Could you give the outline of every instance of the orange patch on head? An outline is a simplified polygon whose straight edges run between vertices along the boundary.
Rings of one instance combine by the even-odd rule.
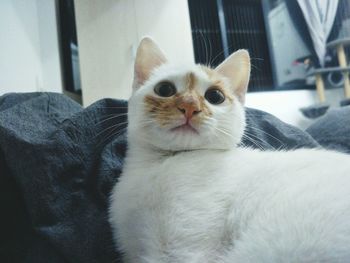
[[[154,117],[160,124],[162,126],[169,124],[172,118],[175,114],[178,114],[178,110],[176,106],[176,99],[178,96],[177,94],[170,98],[160,98],[153,96],[149,95],[144,98],[145,105],[146,109],[146,111]]]
[[[187,106],[195,108],[199,113],[191,118],[192,122],[195,124],[199,124],[207,117],[213,114],[205,103],[204,97],[199,94],[194,87],[195,87],[196,80],[193,73],[189,73],[186,77],[186,82],[187,88],[185,92],[175,94],[174,96],[161,98],[150,95],[146,96],[144,99],[146,111],[154,117],[158,121],[161,126],[165,126],[173,123],[175,119],[180,119],[183,114],[181,111],[181,109]]]
[[[186,78],[186,89],[190,90],[194,90],[195,89],[196,79],[195,75],[191,72],[187,74],[185,78]]]

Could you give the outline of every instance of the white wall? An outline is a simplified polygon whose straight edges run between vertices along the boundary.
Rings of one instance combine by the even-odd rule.
[[[102,0],[98,1],[92,0],[76,0],[75,2],[81,79],[83,94],[83,105],[88,105],[97,100],[105,97],[122,98],[126,99],[130,97],[133,75],[133,63],[135,50],[142,36],[149,35],[156,39],[171,60],[193,61],[194,57],[193,52],[191,30],[188,11],[187,0]]]
[[[139,41],[143,36],[148,35],[155,39],[167,56],[170,61],[179,62],[194,62],[194,55],[189,10],[187,0],[134,0],[137,29],[137,40]]]
[[[62,92],[62,88],[63,89],[60,57],[58,37],[58,31],[56,13],[56,9],[55,0],[36,0],[37,5],[38,19],[39,38],[40,46],[40,58],[42,73],[42,85],[41,89],[45,91]]]
[[[62,89],[57,36],[55,6],[55,0],[0,0],[0,95],[9,92],[55,91],[59,93]]]

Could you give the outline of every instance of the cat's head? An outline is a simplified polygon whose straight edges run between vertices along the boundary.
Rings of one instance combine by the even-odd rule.
[[[243,105],[250,74],[250,58],[248,52],[244,50],[240,50],[234,53],[217,67],[213,69],[202,65],[175,65],[169,62],[164,54],[151,38],[144,38],[138,48],[135,63],[135,72],[133,88],[133,93],[130,99],[128,116],[129,120],[128,135],[129,141],[148,146],[161,150],[172,151],[202,149],[228,149],[234,147],[240,142],[245,126],[245,118]]]

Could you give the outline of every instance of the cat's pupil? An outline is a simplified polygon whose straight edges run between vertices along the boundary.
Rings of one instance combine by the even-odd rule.
[[[169,82],[161,82],[155,86],[154,90],[156,94],[162,97],[169,97],[174,95],[175,93],[176,95],[176,90],[175,85]]]
[[[224,102],[225,98],[224,94],[218,89],[212,88],[210,89],[208,89],[205,94],[205,99],[212,104],[220,104]]]

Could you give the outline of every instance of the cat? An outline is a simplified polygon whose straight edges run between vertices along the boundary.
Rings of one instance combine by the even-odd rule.
[[[215,68],[199,65],[175,65],[169,62],[163,52],[151,38],[144,38],[139,45],[136,56],[133,92],[129,102],[128,117],[128,148],[122,175],[112,191],[109,218],[117,248],[124,254],[125,262],[138,263],[229,263],[326,262],[350,262],[350,159],[349,155],[318,149],[302,149],[290,151],[263,151],[237,146],[242,138],[245,127],[244,101],[250,75],[250,58],[247,50],[238,50]]]

